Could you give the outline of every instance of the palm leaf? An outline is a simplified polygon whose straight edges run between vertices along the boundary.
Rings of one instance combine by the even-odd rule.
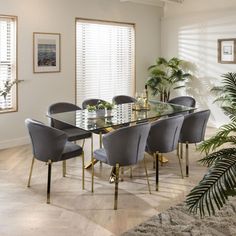
[[[194,187],[187,197],[186,202],[190,212],[195,213],[200,212],[201,217],[205,216],[205,211],[210,215],[215,214],[216,208],[219,209],[226,203],[227,197],[227,190],[233,190],[236,186],[236,153],[232,153],[228,154],[225,152],[220,152],[219,154],[217,151],[215,155],[218,155],[218,159],[215,163],[209,170],[208,174],[206,174],[196,187]]]

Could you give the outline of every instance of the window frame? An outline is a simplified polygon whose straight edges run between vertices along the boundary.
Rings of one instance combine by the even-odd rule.
[[[136,23],[125,22],[119,21],[115,21],[100,19],[86,18],[80,17],[76,17],[75,20],[75,43],[74,41],[75,49],[75,87],[75,104],[78,104],[77,97],[77,65],[76,67],[77,59],[77,47],[76,49],[77,41],[77,23],[79,20],[83,21],[92,22],[105,23],[109,24],[132,25],[134,29],[134,67],[133,89],[133,98],[135,95],[137,86],[136,75]]]
[[[10,19],[14,20],[15,24],[15,59],[15,79],[17,82],[14,86],[13,89],[15,90],[14,93],[13,106],[10,108],[1,109],[0,112],[0,114],[2,114],[14,112],[18,112],[18,82],[19,82],[18,77],[18,17],[14,15],[8,15],[0,14],[0,18],[3,18]]]

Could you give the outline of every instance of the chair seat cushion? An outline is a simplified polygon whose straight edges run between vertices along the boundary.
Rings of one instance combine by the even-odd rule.
[[[76,156],[80,156],[81,155],[83,150],[82,151],[82,147],[80,147],[80,146],[70,142],[67,142],[64,148],[61,158],[61,160],[64,160],[72,158]]]
[[[74,128],[69,128],[61,129],[67,134],[68,138],[68,141],[76,141],[76,140],[89,138],[91,137],[91,133],[78,128],[76,128],[72,127]]]
[[[99,149],[98,149],[94,151],[94,157],[95,159],[100,161],[104,163],[107,163],[108,161],[107,155],[105,149],[103,148]]]

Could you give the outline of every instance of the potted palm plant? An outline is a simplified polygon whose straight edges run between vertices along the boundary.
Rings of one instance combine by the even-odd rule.
[[[191,78],[191,74],[187,71],[186,70],[186,66],[185,68],[184,64],[188,63],[175,57],[171,58],[169,61],[162,57],[161,57],[156,60],[156,64],[150,66],[148,69],[150,76],[146,83],[146,84],[152,92],[154,96],[158,94],[160,95],[160,100],[165,102],[169,100],[171,91],[174,89],[178,89],[184,87],[184,83],[187,79]]]
[[[228,124],[223,125],[215,135],[202,143],[199,147],[200,150],[208,153],[204,158],[199,161],[210,168],[207,173],[195,188],[193,188],[187,197],[186,202],[190,212],[195,213],[200,212],[200,216],[215,214],[216,210],[222,208],[229,196],[236,195],[236,146],[236,93],[236,73],[228,73],[223,76],[222,86],[215,87],[211,90],[217,94],[217,98],[215,101],[220,103],[221,108],[226,115],[230,118],[231,122]]]

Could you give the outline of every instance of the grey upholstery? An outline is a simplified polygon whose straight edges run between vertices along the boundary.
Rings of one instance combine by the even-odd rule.
[[[114,96],[112,100],[113,103],[118,105],[118,104],[133,103],[137,102],[138,101],[134,98],[126,95],[117,95],[119,96]]]
[[[180,97],[176,97],[169,100],[168,103],[177,104],[177,105],[181,105],[189,107],[195,107],[196,103],[196,101],[193,97],[187,96],[178,96]]]
[[[186,115],[184,118],[184,120],[179,139],[180,144],[181,143],[187,143],[185,142],[192,143],[196,143],[200,142],[204,140],[205,132],[207,124],[210,114],[210,110],[203,110],[205,111],[201,111]]]
[[[182,144],[185,143],[186,145],[186,175],[188,178],[189,174],[189,155],[188,144],[191,143],[197,143],[203,141],[204,139],[207,124],[210,114],[210,110],[204,110],[198,112],[192,113],[185,116],[184,120],[180,134],[179,141],[181,144],[181,157],[183,156],[183,146]]]
[[[70,141],[74,141],[89,138],[91,137],[91,133],[75,127],[65,123],[58,121],[54,119],[50,119],[50,123],[52,127],[62,130],[67,134],[69,142]],[[54,114],[62,112],[66,112],[78,110],[80,110],[82,109],[74,104],[73,104],[65,102],[60,102],[51,105],[48,110],[48,115]]]
[[[192,97],[188,96],[179,96],[174,98],[173,98],[168,101],[168,103],[176,104],[177,105],[181,105],[183,106],[195,108],[196,104],[196,100]],[[193,113],[193,109],[192,111],[181,112],[182,115],[186,115],[190,113]],[[176,115],[169,115],[169,117],[174,116]]]
[[[101,102],[105,103],[106,101],[101,99],[93,98],[89,99],[87,99],[83,101],[82,106],[83,109],[86,109],[87,107],[87,105],[94,106],[95,106],[100,102]]]
[[[116,171],[115,184],[115,198],[114,209],[117,210],[118,187],[119,177],[119,168],[121,167],[135,165],[139,161],[144,160],[144,154],[145,150],[146,142],[150,128],[150,124],[147,123],[143,124],[139,124],[135,126],[125,127],[114,131],[104,135],[103,140],[104,149],[95,150],[94,155],[95,159],[105,163],[114,167]],[[145,167],[147,178],[148,182],[148,177],[146,168],[146,164]],[[150,186],[149,191],[150,193]],[[148,184],[149,187],[149,181]]]
[[[38,121],[30,119],[25,119],[25,123],[29,133],[32,145],[33,157],[30,175],[28,183],[28,188],[30,185],[30,181],[33,167],[34,159],[35,158],[40,161],[48,163],[48,199],[47,203],[51,202],[50,201],[50,193],[51,171],[51,164],[54,162],[64,161],[71,158],[78,156],[82,154],[82,161],[83,159],[83,151],[80,146],[73,143],[67,141],[67,137],[66,133],[62,131],[46,125]],[[84,176],[83,177],[83,189],[84,187]],[[84,163],[81,167],[83,168]],[[83,174],[84,175],[84,173],[82,170]]]
[[[177,115],[179,116],[175,116],[155,121],[151,123],[151,127],[147,141],[147,152],[153,155],[154,159],[156,163],[156,190],[158,190],[159,182],[159,154],[161,158],[162,157],[162,153],[167,153],[172,151],[176,149],[178,142],[180,133],[184,118],[182,115]],[[182,175],[182,171],[181,162],[179,162],[180,166],[181,173]]]
[[[166,118],[152,122],[150,132],[147,141],[147,151],[150,153],[160,152],[161,153],[167,153],[172,151],[176,149],[178,143],[180,132],[184,118],[184,116],[180,115],[172,117]]]

